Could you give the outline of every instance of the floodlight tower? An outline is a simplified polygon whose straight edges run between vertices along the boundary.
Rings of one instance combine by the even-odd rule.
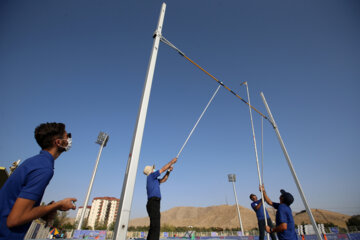
[[[90,182],[88,190],[81,215],[77,228],[77,230],[80,230],[83,222],[83,220],[88,202],[92,188],[94,180],[99,162],[101,154],[103,149],[106,145],[109,138],[109,135],[103,132],[100,132],[97,139],[96,143],[100,145],[100,149],[98,155]]]
[[[244,235],[243,227],[240,213],[240,209],[239,208],[237,196],[235,186],[236,179],[236,175],[234,174],[228,174],[228,181],[233,183],[233,187],[235,198],[237,209],[239,221],[241,229],[242,234]]]

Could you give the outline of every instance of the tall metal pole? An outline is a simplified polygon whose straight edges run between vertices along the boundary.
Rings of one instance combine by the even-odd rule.
[[[280,144],[285,157],[295,182],[302,200],[310,219],[317,236],[318,240],[322,240],[322,237],[315,220],[309,207],[304,193],[302,189],[301,185],[297,177],[296,173],[294,169],[289,155],[287,151],[275,121],[265,98],[264,94],[261,92],[260,94],[269,116],[271,122],[275,131]]]
[[[245,83],[241,83],[246,85],[248,99],[250,116],[252,131],[254,147],[256,159],[257,169],[259,181],[260,186],[262,186],[262,179],[260,174],[260,170],[258,158],[257,144],[256,142],[255,133],[252,115],[251,105],[250,101],[250,97],[249,93],[248,86],[247,82],[243,82]],[[265,226],[268,226],[267,219],[266,209],[265,204],[263,191],[261,189],[261,195],[263,210],[264,212]],[[269,240],[269,235],[266,231],[267,240]]]
[[[236,175],[234,174],[228,174],[228,181],[233,183],[233,189],[235,197],[235,198],[237,209],[239,222],[241,229],[242,234],[244,235],[243,227],[242,223],[242,219],[241,218],[239,206],[237,197],[236,188],[235,190]]]
[[[114,231],[114,240],[125,240],[127,232],[134,189],[141,147],[147,112],[155,66],[159,45],[166,7],[164,2],[162,6],[158,22],[157,28],[154,34],[154,39],[153,46],[149,63],[144,86],[143,93],[139,109],[137,120],[127,164],[119,206],[116,224]]]
[[[238,202],[237,195],[235,187],[235,182],[233,182],[233,188],[236,202],[238,214],[239,221],[241,229],[242,234],[244,235],[243,225],[242,222],[240,212],[239,206]]]
[[[100,132],[97,143],[101,143],[100,148],[97,158],[94,168],[91,180],[90,181],[89,187],[88,190],[81,215],[77,228],[77,230],[80,230],[82,225],[85,213],[87,208],[88,202],[91,192],[97,169],[102,151],[107,142],[108,138],[108,135],[104,133]]]

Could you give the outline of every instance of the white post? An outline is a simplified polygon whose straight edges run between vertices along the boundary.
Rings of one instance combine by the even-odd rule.
[[[254,147],[256,160],[258,176],[259,180],[259,183],[260,187],[263,183],[262,184],[262,179],[260,175],[260,171],[258,157],[257,145],[255,135],[254,125],[253,122],[251,106],[250,98],[247,81],[243,83],[246,85],[249,107],[250,116],[252,131]],[[261,195],[263,210],[264,212],[265,226],[268,226],[267,219],[266,209],[265,204],[263,191],[261,189]],[[269,240],[269,235],[266,231],[267,240]]]
[[[289,167],[292,174],[302,200],[307,212],[312,224],[317,236],[318,240],[322,240],[322,237],[320,233],[315,220],[309,207],[303,191],[294,169],[289,155],[287,151],[275,121],[265,98],[264,94],[261,92],[260,94],[269,116],[271,122],[275,131],[280,144],[283,152],[287,161]]]
[[[108,135],[105,134],[102,142],[100,148],[97,158],[94,168],[91,180],[89,186],[85,201],[83,207],[83,208],[79,222],[77,228],[77,230],[80,230],[83,222],[84,217],[87,207],[88,202],[91,192],[97,169],[102,151],[106,143],[107,143]]]
[[[147,112],[155,66],[159,45],[164,18],[165,14],[166,4],[163,2],[158,22],[157,29],[154,35],[154,39],[153,46],[149,63],[144,86],[143,93],[138,114],[137,120],[127,164],[119,206],[116,224],[114,230],[114,235],[113,240],[125,240],[126,238],[131,207],[138,165],[141,147]]]
[[[236,203],[238,214],[239,221],[242,233],[244,236],[244,232],[241,218],[240,211],[238,203],[238,202],[235,186],[235,182],[233,182],[233,188],[235,197]]]

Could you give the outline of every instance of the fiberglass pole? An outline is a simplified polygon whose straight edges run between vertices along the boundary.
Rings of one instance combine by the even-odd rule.
[[[260,174],[260,170],[258,158],[258,154],[256,142],[254,126],[253,121],[251,108],[250,97],[249,93],[248,86],[247,82],[242,83],[246,85],[249,107],[250,117],[252,129],[253,140],[255,153],[256,159],[257,169],[259,181],[260,186],[262,186],[262,179]],[[268,226],[267,219],[265,203],[264,199],[264,195],[261,187],[261,196],[263,208],[264,213],[265,225],[266,226]],[[269,240],[269,235],[266,231],[267,240]]]
[[[161,9],[157,27],[153,37],[154,37],[153,46],[150,58],[145,81],[143,92],[138,114],[136,126],[134,132],[132,143],[129,155],[125,174],[124,178],[122,191],[120,199],[116,224],[114,230],[113,240],[124,240],[126,239],[131,207],[137,171],[141,147],[147,112],[155,66],[159,45],[166,7],[164,2]]]
[[[275,131],[280,144],[285,157],[287,161],[289,167],[292,174],[297,187],[307,212],[312,224],[317,236],[318,240],[322,240],[321,234],[320,233],[315,220],[309,207],[303,191],[294,169],[289,155],[287,151],[275,121],[265,98],[264,94],[261,92],[260,94],[269,116],[269,119],[271,122]]]

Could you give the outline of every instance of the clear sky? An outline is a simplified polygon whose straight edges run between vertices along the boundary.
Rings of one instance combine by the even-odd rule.
[[[264,92],[277,123],[311,208],[321,208],[352,215],[360,213],[360,183],[359,134],[360,104],[359,100],[360,78],[360,1],[352,1],[279,1],[200,1],[168,1],[163,30],[163,35],[191,58],[246,99],[246,89],[239,84],[248,80],[252,104],[266,114],[259,92]],[[99,131],[108,132],[110,138],[101,158],[91,197],[111,196],[119,199],[149,58],[162,1],[96,1],[92,0],[32,1],[2,0],[0,6],[0,165],[8,167],[16,159],[24,160],[40,152],[32,134],[36,126],[44,122],[64,122],[73,136],[73,148],[56,160],[54,176],[42,200],[48,202],[68,197],[76,197],[80,207],[84,200],[99,148],[95,142]],[[227,178],[227,173],[235,173],[237,177],[236,187],[240,205],[250,207],[249,193],[258,193],[258,177],[248,107],[222,87],[183,152],[168,181],[162,185],[162,211],[178,206],[206,206],[235,203],[233,189]],[[142,172],[144,166],[154,164],[159,168],[176,155],[209,99],[217,87],[217,83],[200,71],[169,47],[161,43],[154,77],[135,188],[131,217],[146,217],[145,177]],[[294,193],[293,211],[300,211],[304,208],[275,134],[269,123],[264,121],[264,182],[271,200],[278,200],[280,188]],[[254,113],[257,142],[261,143],[261,124],[259,115]]]

